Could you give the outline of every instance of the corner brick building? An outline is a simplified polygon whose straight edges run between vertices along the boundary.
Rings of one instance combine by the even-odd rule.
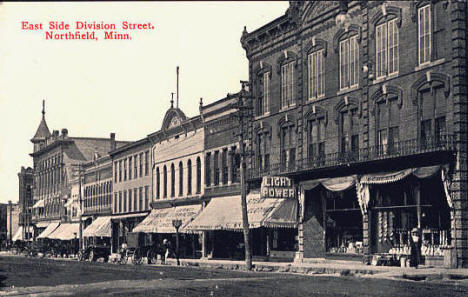
[[[368,256],[379,253],[402,254],[406,252],[411,229],[418,228],[424,242],[426,263],[437,265],[444,259],[453,266],[468,267],[467,183],[467,68],[466,61],[467,31],[467,1],[290,1],[290,6],[284,15],[250,33],[245,28],[241,40],[249,61],[249,74],[255,115],[248,131],[250,143],[249,179],[250,187],[258,187],[262,176],[283,175],[291,177],[297,186],[300,205],[296,260],[305,262],[308,258]]]

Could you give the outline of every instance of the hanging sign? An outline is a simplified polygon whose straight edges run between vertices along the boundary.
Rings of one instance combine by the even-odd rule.
[[[287,177],[280,177],[264,176],[262,180],[261,189],[261,198],[295,198],[295,189],[293,183],[291,179]]]

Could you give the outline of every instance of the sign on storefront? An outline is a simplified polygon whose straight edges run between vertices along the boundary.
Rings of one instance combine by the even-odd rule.
[[[262,180],[261,189],[261,198],[295,198],[295,189],[293,183],[291,179],[287,177],[280,177],[264,176]]]

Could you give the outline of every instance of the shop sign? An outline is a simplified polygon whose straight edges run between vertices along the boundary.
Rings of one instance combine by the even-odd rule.
[[[293,183],[291,179],[287,177],[264,176],[262,180],[261,189],[261,198],[295,198],[295,189]]]

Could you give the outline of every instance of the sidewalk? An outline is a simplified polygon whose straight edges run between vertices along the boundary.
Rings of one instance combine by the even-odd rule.
[[[429,279],[437,277],[449,279],[464,279],[468,280],[468,268],[449,269],[436,267],[428,267],[420,266],[418,269],[387,266],[376,266],[366,265],[357,261],[322,259],[316,259],[301,263],[293,262],[271,262],[253,261],[253,271],[288,273],[295,273],[313,275],[325,274],[330,275],[340,275],[344,276],[349,275],[382,278],[389,278],[424,279],[427,275]],[[245,270],[245,261],[223,260],[195,259],[180,259],[181,266],[192,266],[218,269],[237,270]],[[176,265],[176,259],[167,259],[167,263],[171,265]]]

